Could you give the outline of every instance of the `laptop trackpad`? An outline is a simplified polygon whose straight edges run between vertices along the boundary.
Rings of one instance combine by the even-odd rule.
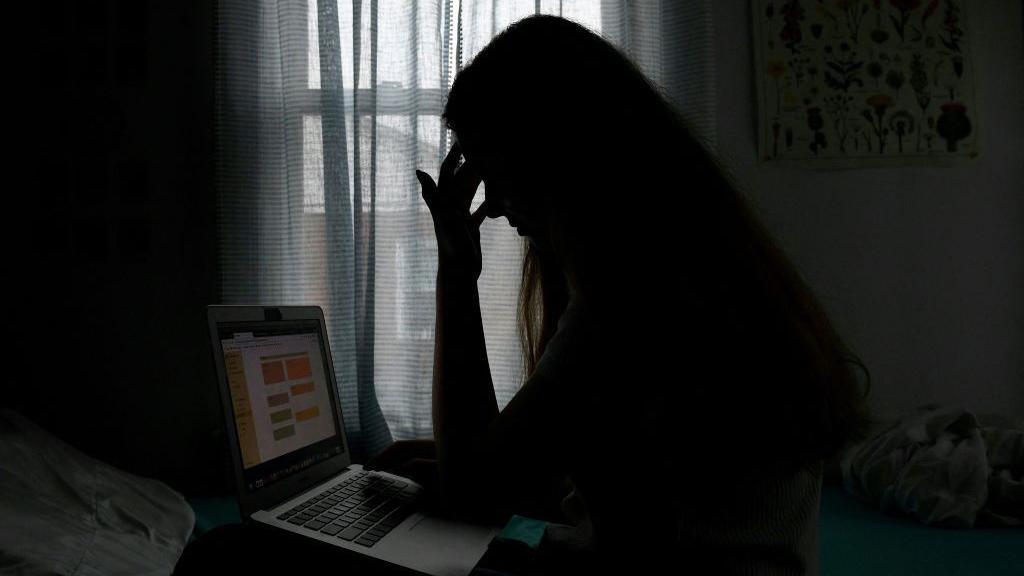
[[[467,575],[483,555],[493,536],[500,532],[498,527],[487,527],[460,522],[456,522],[437,517],[415,514],[405,523],[397,527],[390,537],[380,542],[387,547],[387,555],[391,561],[434,575]]]

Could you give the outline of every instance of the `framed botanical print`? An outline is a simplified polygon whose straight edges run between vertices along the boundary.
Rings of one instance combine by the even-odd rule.
[[[752,0],[753,6],[759,157],[766,162],[792,160],[811,167],[848,167],[926,162],[977,155],[978,126],[968,32],[962,0]]]

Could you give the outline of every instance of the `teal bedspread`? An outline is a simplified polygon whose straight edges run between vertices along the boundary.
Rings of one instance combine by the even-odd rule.
[[[910,518],[887,516],[863,505],[837,487],[827,485],[823,490],[820,515],[819,543],[820,547],[820,571],[823,576],[860,576],[864,575],[939,576],[951,575],[1024,576],[1024,529],[982,529],[954,530],[927,527]],[[238,509],[233,498],[190,499],[196,518],[195,534],[199,535],[219,525],[239,521]]]
[[[819,536],[820,567],[822,576],[885,575],[917,576],[972,575],[987,576],[1024,575],[1024,529],[975,529],[958,530],[927,527],[911,518],[889,516],[863,505],[839,487],[827,486],[823,489],[820,513]]]

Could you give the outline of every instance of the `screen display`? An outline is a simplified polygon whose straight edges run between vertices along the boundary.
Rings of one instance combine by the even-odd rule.
[[[218,329],[238,443],[247,486],[251,492],[340,453],[343,446],[333,398],[326,351],[318,320],[294,320],[232,323],[220,325]]]

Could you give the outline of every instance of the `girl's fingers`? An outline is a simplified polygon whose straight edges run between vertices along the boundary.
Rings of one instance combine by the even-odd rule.
[[[473,228],[478,229],[481,225],[487,214],[487,207],[488,209],[486,199],[471,216],[470,220]]]
[[[440,174],[439,179],[452,175],[458,165],[461,155],[461,149],[457,141],[452,146],[448,154],[442,162],[440,169]]]
[[[421,185],[421,194],[428,206],[432,206],[436,193],[436,185],[430,175],[417,169],[415,172],[417,178]]]
[[[463,194],[461,194],[460,200],[468,207],[474,197],[479,186],[482,181],[482,178],[471,163],[467,161],[458,167],[455,174],[458,187]]]
[[[446,189],[453,194],[446,192],[441,200],[444,204],[467,211],[482,181],[481,177],[467,162],[457,168],[455,173],[446,178]],[[439,188],[430,175],[417,169],[415,173],[421,187],[421,194],[429,207],[433,208],[438,198]]]

